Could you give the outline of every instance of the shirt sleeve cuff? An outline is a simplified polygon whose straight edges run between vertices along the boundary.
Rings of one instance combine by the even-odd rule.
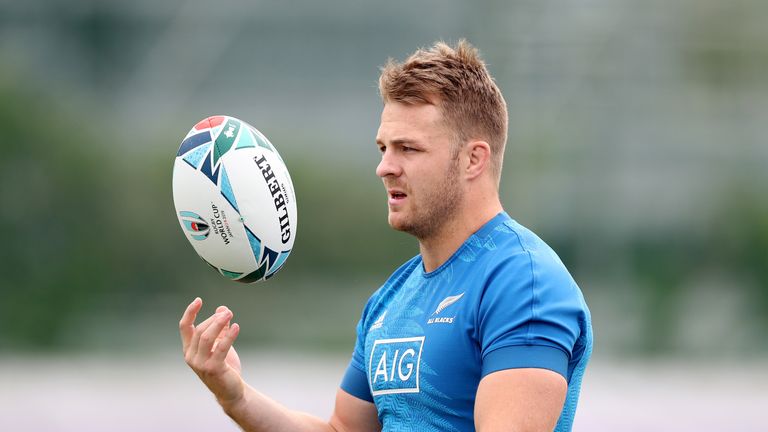
[[[362,371],[351,364],[350,364],[347,369],[341,383],[341,389],[354,396],[360,399],[373,403],[373,398],[371,394],[366,374]]]
[[[507,369],[526,368],[533,368],[548,369],[560,374],[567,380],[568,366],[569,359],[567,354],[561,350],[553,347],[538,345],[516,345],[499,348],[492,351],[485,355],[483,359],[482,372],[483,377],[493,372]]]

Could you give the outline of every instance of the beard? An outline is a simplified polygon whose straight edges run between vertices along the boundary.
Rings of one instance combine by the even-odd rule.
[[[420,202],[411,203],[411,213],[408,217],[396,224],[390,223],[392,228],[412,235],[420,240],[427,239],[434,236],[459,210],[463,197],[462,192],[458,184],[459,160],[457,158],[452,160],[442,180],[429,191],[424,191]]]

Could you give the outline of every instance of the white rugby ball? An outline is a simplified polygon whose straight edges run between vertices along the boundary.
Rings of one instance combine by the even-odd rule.
[[[173,197],[178,220],[186,237],[200,257],[225,277],[240,282],[255,282],[271,278],[284,264],[291,251],[296,236],[297,210],[294,189],[288,170],[276,149],[265,136],[252,126],[236,118],[221,115],[209,117],[196,124],[182,141],[174,163],[173,178]]]

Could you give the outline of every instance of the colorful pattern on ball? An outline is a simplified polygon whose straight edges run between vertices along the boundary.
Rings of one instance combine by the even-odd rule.
[[[269,151],[282,161],[281,157],[266,137],[253,127],[232,117],[222,116],[211,116],[197,123],[181,143],[177,156],[194,169],[201,172],[217,187],[221,194],[240,216],[240,210],[228,174],[222,163],[222,157],[229,152],[241,149],[261,147]],[[257,266],[255,270],[246,274],[217,267],[201,257],[207,263],[225,277],[236,281],[248,283],[271,278],[281,268],[291,251],[276,252],[268,247],[245,225],[245,229]],[[200,241],[206,239],[211,231],[209,224],[198,214],[187,210],[179,212],[180,220],[193,239]]]

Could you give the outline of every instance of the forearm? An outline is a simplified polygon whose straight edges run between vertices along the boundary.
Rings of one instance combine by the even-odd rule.
[[[293,411],[262,394],[246,384],[243,397],[235,403],[220,403],[226,414],[231,417],[245,432],[301,432],[305,431],[332,432],[336,431],[329,422],[302,412]]]
[[[194,325],[195,318],[202,305],[202,301],[198,297],[187,308],[179,324],[185,361],[214,395],[226,413],[247,432],[301,432],[305,431],[332,432],[363,431],[376,430],[369,425],[376,423],[376,413],[373,404],[358,400],[340,390],[342,403],[337,402],[336,410],[330,421],[325,421],[307,414],[290,410],[258,392],[242,380],[240,361],[232,345],[239,332],[239,327],[236,323],[228,326],[233,314],[225,307],[220,305],[216,313],[198,325]]]

